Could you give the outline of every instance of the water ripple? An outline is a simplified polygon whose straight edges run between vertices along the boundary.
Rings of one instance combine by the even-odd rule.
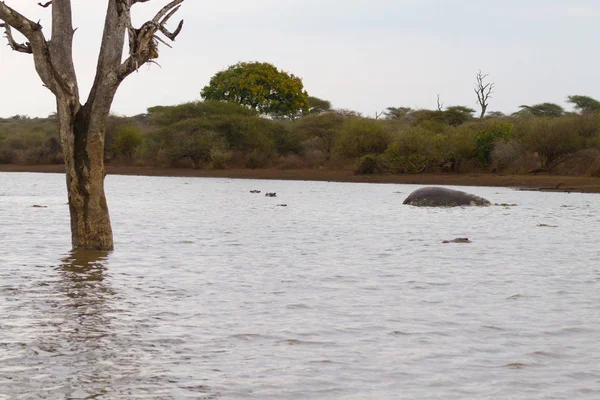
[[[600,254],[597,249],[599,204],[594,195],[527,192],[481,188],[465,189],[499,203],[520,204],[508,211],[497,208],[421,209],[401,206],[403,195],[416,188],[409,185],[369,185],[345,183],[107,176],[107,190],[116,242],[115,253],[84,252],[64,253],[69,247],[68,214],[63,175],[0,174],[0,398],[221,399],[394,398],[497,399],[600,398],[598,291]],[[454,237],[470,237],[472,245],[447,247],[440,241]],[[277,204],[249,191],[277,192]],[[541,229],[539,223],[557,227]]]

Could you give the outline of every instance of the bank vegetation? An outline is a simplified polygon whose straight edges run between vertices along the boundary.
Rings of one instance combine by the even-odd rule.
[[[294,118],[266,116],[251,108],[229,102],[210,100],[167,106],[150,107],[145,114],[128,117],[111,115],[106,133],[105,162],[109,165],[189,168],[204,169],[252,168],[307,169],[352,169],[359,174],[405,174],[429,172],[467,173],[480,172],[519,174],[546,172],[564,175],[600,176],[600,110],[591,98],[584,96],[568,96],[575,108],[575,112],[565,112],[560,106],[549,103],[521,107],[520,111],[510,115],[492,112],[482,118],[474,116],[475,110],[462,106],[454,106],[432,110],[415,110],[405,107],[391,107],[375,117],[368,117],[352,111],[331,109],[326,101],[309,97],[318,106]],[[18,115],[0,120],[0,164],[40,165],[45,164],[61,164],[63,160],[55,116],[32,118]]]

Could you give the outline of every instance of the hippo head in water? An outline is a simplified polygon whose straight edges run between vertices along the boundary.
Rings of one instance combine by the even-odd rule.
[[[413,192],[404,200],[403,204],[418,206],[440,207],[469,206],[469,205],[486,206],[491,204],[488,200],[462,191],[438,187],[425,187],[416,190]]]

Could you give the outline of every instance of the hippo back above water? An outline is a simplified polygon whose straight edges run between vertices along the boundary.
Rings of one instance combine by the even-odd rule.
[[[413,192],[404,200],[403,204],[418,206],[433,207],[444,207],[467,206],[475,205],[478,206],[486,206],[492,204],[486,199],[461,191],[439,187],[425,187],[416,190]]]

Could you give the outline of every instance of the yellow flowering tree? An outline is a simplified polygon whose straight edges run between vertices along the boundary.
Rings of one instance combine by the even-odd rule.
[[[240,62],[217,73],[211,78],[209,85],[204,87],[201,92],[202,98],[206,100],[215,100],[231,102],[246,106],[264,115],[281,118],[281,117],[293,119],[308,112],[310,107],[307,93],[303,88],[303,84],[301,78],[280,70],[270,63],[252,62]]]

